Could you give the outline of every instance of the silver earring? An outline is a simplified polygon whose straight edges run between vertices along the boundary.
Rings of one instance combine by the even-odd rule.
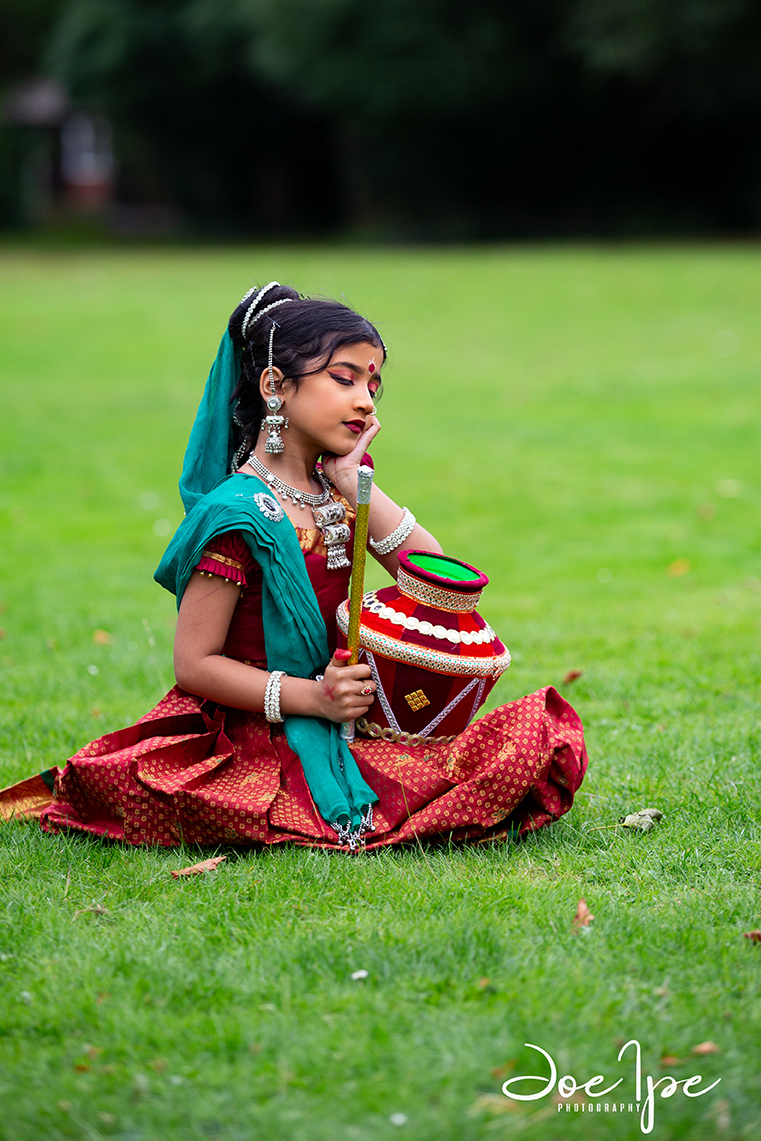
[[[261,428],[267,430],[268,434],[265,446],[265,452],[269,454],[281,454],[284,450],[284,445],[280,435],[280,431],[288,428],[289,419],[278,414],[284,403],[276,392],[273,368],[273,345],[276,323],[273,321],[269,339],[268,362],[268,372],[271,394],[265,403],[269,414],[261,421]]]

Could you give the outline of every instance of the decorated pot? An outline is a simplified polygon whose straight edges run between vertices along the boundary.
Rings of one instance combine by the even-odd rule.
[[[360,628],[360,661],[367,660],[377,687],[376,698],[364,718],[357,719],[356,730],[366,735],[411,744],[449,741],[466,728],[511,660],[509,652],[475,608],[489,579],[476,569],[454,558],[410,549],[399,554],[399,575],[394,585],[364,594]],[[340,644],[345,645],[348,628],[349,600],[338,606],[337,617]]]

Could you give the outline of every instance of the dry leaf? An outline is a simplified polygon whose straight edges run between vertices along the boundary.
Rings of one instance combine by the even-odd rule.
[[[484,977],[479,979],[476,985],[480,989],[485,989],[490,986],[491,980],[488,978]]]
[[[510,1059],[502,1065],[492,1068],[490,1072],[491,1076],[499,1080],[506,1078],[508,1074],[514,1070],[517,1063],[517,1059]]]
[[[586,901],[583,898],[579,900],[576,913],[572,921],[572,925],[577,931],[582,928],[589,927],[590,922],[594,919],[594,917],[587,905]]]
[[[573,669],[568,672],[565,676],[563,680],[563,684],[570,684],[583,675],[583,670]]]
[[[113,635],[103,629],[96,629],[93,633],[92,639],[95,644],[109,644],[113,642]]]
[[[176,879],[176,878],[201,874],[207,871],[214,870],[219,864],[228,858],[225,856],[217,856],[179,870],[171,870],[170,874]]]
[[[660,1067],[669,1068],[681,1064],[678,1057],[671,1055],[663,1055],[660,1060]]]
[[[111,912],[100,904],[94,903],[90,906],[82,908],[75,911],[72,920],[84,914],[93,914],[100,917],[110,917]]]
[[[671,577],[681,577],[687,574],[690,569],[690,561],[685,558],[678,558],[671,563],[667,568],[667,574]]]
[[[621,818],[619,822],[622,826],[631,828],[645,832],[652,830],[655,826],[656,822],[662,819],[663,813],[659,810],[655,808],[646,808]]]
[[[761,929],[758,929],[744,933],[744,937],[748,939],[753,943],[761,943]]]
[[[4,639],[6,637],[7,633],[7,632],[4,628],[0,627],[0,640]]]
[[[721,1052],[719,1047],[713,1042],[709,1040],[701,1043],[692,1048],[692,1053],[701,1056]]]
[[[479,1096],[468,1109],[468,1117],[472,1118],[486,1114],[493,1116],[520,1111],[524,1107],[502,1094],[485,1093]]]

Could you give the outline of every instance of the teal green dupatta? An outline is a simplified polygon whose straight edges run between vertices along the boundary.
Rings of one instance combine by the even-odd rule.
[[[180,486],[187,513],[154,575],[158,582],[177,596],[178,607],[188,580],[206,545],[215,536],[233,530],[241,532],[261,569],[263,578],[263,619],[268,669],[283,670],[295,676],[310,677],[324,670],[329,660],[327,634],[295,530],[287,516],[275,518],[259,506],[259,496],[271,500],[271,490],[254,475],[226,475],[231,451],[232,396],[237,380],[239,360],[228,333],[224,335],[188,443]],[[379,799],[362,778],[337,724],[316,717],[286,716],[285,731],[289,745],[299,757],[315,804],[326,822],[347,824],[356,832],[368,807]]]

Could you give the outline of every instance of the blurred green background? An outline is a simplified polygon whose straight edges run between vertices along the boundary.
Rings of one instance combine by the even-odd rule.
[[[485,0],[470,6],[443,0],[228,0],[0,0],[0,224],[134,235],[300,237],[331,234],[380,239],[473,240],[543,235],[638,235],[757,232],[761,218],[761,11],[755,0]]]

